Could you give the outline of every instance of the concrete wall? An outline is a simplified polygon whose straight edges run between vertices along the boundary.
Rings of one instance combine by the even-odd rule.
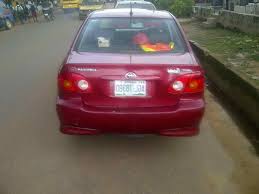
[[[257,129],[259,128],[259,90],[253,86],[248,82],[242,78],[232,70],[226,67],[226,65],[222,63],[213,56],[208,51],[197,44],[193,42],[191,42],[192,47],[198,58],[199,58],[209,80],[213,82],[224,94],[227,98],[233,102],[233,104],[237,106],[242,112],[245,115],[256,125]]]
[[[234,11],[238,13],[243,13],[252,14],[259,15],[259,3],[258,5],[253,3],[251,3],[245,6],[241,6],[237,5],[234,7]]]
[[[194,6],[193,7],[193,13],[194,17],[205,20],[209,17],[211,17],[213,14],[213,9],[210,7]]]
[[[259,36],[259,15],[255,15],[238,13],[224,10],[222,10],[219,15],[217,19],[217,22],[223,26],[232,29],[237,29],[243,32],[249,33],[252,34],[258,34]]]
[[[259,35],[259,15],[243,13],[239,13],[231,11],[225,10],[220,9],[220,7],[210,7],[194,6],[193,9],[193,16],[200,19],[205,20],[210,17],[214,17],[217,18],[217,23],[218,23],[227,28],[234,29],[247,33]],[[245,12],[245,8],[242,7],[244,6],[236,6],[236,10],[240,12]],[[257,7],[256,8],[256,12],[259,12],[259,6]]]
[[[245,6],[241,6],[237,5],[234,7],[234,11],[238,13],[246,13],[246,7]]]

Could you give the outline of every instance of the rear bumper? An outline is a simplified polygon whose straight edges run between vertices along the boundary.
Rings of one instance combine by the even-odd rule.
[[[65,9],[78,9],[79,7],[80,6],[76,3],[73,3],[69,4],[63,4],[62,8]]]
[[[60,122],[60,131],[66,134],[91,135],[106,133],[115,133],[138,134],[156,134],[170,136],[191,136],[199,133],[199,125],[204,112],[204,103],[203,99],[181,101],[177,107],[170,111],[152,111],[152,109],[148,109],[140,112],[136,111],[125,112],[115,111],[95,111],[86,109],[77,101],[69,101],[58,99],[57,102],[57,111]]]
[[[64,13],[70,13],[75,12],[79,10],[78,5],[71,5],[73,6],[69,5],[71,6],[67,5],[63,5],[63,9]]]

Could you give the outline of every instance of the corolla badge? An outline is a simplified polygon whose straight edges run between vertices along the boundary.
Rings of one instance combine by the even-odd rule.
[[[168,71],[167,72],[170,74],[181,74],[179,73],[183,74],[187,73],[191,73],[194,72],[190,69],[186,69],[174,68],[170,68],[166,70]]]
[[[127,72],[129,73],[125,74],[125,78],[130,79],[134,79],[138,76],[136,74],[132,72]]]
[[[181,72],[180,68],[169,68],[171,69],[167,69],[167,72],[170,74],[179,74]]]
[[[98,71],[94,68],[80,67],[71,67],[71,70],[74,71],[88,72],[95,72]]]

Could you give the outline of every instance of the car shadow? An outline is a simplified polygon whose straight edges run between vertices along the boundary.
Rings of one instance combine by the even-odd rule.
[[[121,151],[146,153],[151,151],[148,150],[164,150],[170,146],[170,150],[175,149],[183,143],[180,139],[185,139],[183,138],[178,138],[168,137],[153,135],[132,135],[110,134],[103,134],[105,135],[89,136],[70,136],[68,141],[69,141],[70,146],[74,147],[74,149],[84,151],[89,151],[93,150],[98,151],[120,152]]]

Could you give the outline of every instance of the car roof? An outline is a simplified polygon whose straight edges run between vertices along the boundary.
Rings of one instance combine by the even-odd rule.
[[[126,0],[128,1],[121,1],[116,4],[132,4],[130,3],[135,4],[149,4],[154,5],[150,2],[144,1],[134,1],[136,0],[132,1]]]
[[[110,17],[130,17],[130,13],[131,9],[130,8],[126,8],[124,9],[108,9],[95,11],[91,13],[89,17],[91,18]],[[169,12],[165,11],[149,10],[134,8],[132,10],[133,14],[132,17],[137,17],[156,18],[165,18],[172,19],[172,15]]]

